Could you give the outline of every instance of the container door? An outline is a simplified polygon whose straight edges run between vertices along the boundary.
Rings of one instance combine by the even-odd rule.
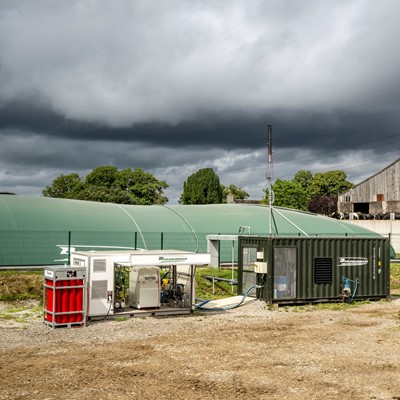
[[[113,313],[112,303],[113,299],[113,261],[110,259],[92,259],[90,261],[90,273],[89,296],[89,316],[96,316],[109,315]]]
[[[257,259],[257,248],[249,246],[250,247],[243,247],[242,250],[242,276],[241,289],[243,293],[251,286],[255,285],[257,282],[257,278],[254,270],[254,266]],[[254,296],[256,292],[252,291],[248,296]]]
[[[296,247],[274,247],[274,299],[292,299],[296,298],[296,281],[297,259],[297,251]]]

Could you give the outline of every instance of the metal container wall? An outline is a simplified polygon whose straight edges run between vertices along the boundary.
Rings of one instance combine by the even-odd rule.
[[[390,246],[387,238],[335,238],[311,237],[307,238],[259,237],[240,237],[239,242],[239,290],[243,290],[243,260],[242,253],[244,247],[256,247],[258,251],[264,251],[264,261],[269,262],[268,275],[265,279],[265,286],[261,292],[261,296],[264,300],[280,303],[288,303],[320,301],[336,301],[341,299],[341,294],[347,280],[351,287],[355,299],[370,298],[384,298],[390,295]],[[279,279],[276,273],[278,269],[274,255],[280,253],[279,249],[295,249],[296,260],[295,282],[292,286],[294,295],[277,298],[276,287],[276,280],[274,293],[274,278]],[[328,278],[320,283],[316,274],[317,268],[315,263],[321,260],[329,266],[323,271],[328,274]]]

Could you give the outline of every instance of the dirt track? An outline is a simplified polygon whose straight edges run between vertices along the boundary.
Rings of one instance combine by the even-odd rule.
[[[41,318],[26,318],[26,322],[0,319],[0,399],[209,399],[255,398],[260,399],[400,399],[400,300],[390,302],[380,302],[336,311],[310,307],[269,310],[264,303],[255,302],[222,314],[197,314],[193,316],[162,318],[145,318],[91,323],[86,328],[53,330],[43,324]]]

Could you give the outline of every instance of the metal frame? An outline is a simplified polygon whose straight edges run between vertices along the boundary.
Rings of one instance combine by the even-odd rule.
[[[65,327],[82,326],[86,324],[87,318],[87,289],[86,267],[70,267],[72,266],[58,267],[49,266],[45,267],[44,280],[45,278],[43,296],[43,318],[44,324],[53,328],[60,327]],[[58,296],[61,296],[61,291],[66,289],[82,289],[82,309],[74,311],[55,311],[55,304],[56,306]],[[57,317],[74,314],[83,316],[80,321],[56,322]],[[47,288],[52,290],[52,310],[47,310]],[[57,282],[61,281],[70,281],[70,286],[57,286]],[[52,281],[53,285],[46,284],[46,280]],[[82,284],[73,284],[78,281],[82,281]],[[51,316],[51,322],[46,317]]]

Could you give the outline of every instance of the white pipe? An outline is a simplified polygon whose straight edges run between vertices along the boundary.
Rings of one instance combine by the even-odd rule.
[[[291,221],[280,212],[276,209],[274,209],[275,211],[287,221],[297,229],[307,237],[309,237],[309,235],[299,227]]]

